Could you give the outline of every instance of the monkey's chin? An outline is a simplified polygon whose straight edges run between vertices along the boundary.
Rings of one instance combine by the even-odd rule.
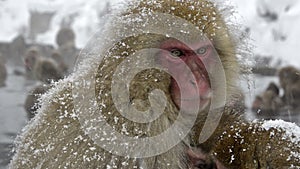
[[[201,111],[205,109],[209,106],[210,100],[210,98],[203,98],[195,99],[189,98],[191,99],[176,99],[175,102],[178,108],[185,113],[190,114],[194,114],[194,113],[198,114]]]

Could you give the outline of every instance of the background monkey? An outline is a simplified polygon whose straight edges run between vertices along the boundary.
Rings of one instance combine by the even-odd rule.
[[[279,78],[280,84],[284,91],[283,99],[286,105],[291,106],[292,110],[293,109],[299,108],[300,100],[300,70],[299,70],[296,68],[291,66],[287,66],[279,70],[278,74]]]
[[[35,79],[34,74],[33,76],[33,71],[32,71],[34,64],[35,63],[37,58],[41,55],[38,47],[34,46],[31,47],[25,52],[24,57],[24,61],[26,73],[26,78],[29,79]]]
[[[0,62],[0,87],[2,87],[6,85],[5,82],[7,78],[7,72],[6,67],[4,63],[5,62]],[[0,52],[0,56],[1,58],[1,54]]]
[[[193,24],[206,35],[207,39],[192,39],[196,36],[192,30],[186,34],[183,25],[177,33],[191,40],[189,45],[169,36],[147,33],[130,36],[115,43],[113,47],[108,49],[100,63],[95,62],[92,57],[85,60],[89,65],[82,65],[70,78],[58,83],[57,85],[44,100],[40,112],[32,123],[27,127],[27,131],[20,136],[16,154],[11,163],[10,168],[64,168],[146,168],[159,169],[182,168],[188,168],[190,163],[188,149],[192,146],[197,146],[205,154],[214,159],[215,153],[219,163],[226,167],[232,168],[236,167],[245,168],[252,162],[253,156],[247,156],[248,163],[239,164],[239,153],[234,154],[236,162],[226,161],[231,147],[225,146],[218,142],[224,131],[230,130],[235,123],[234,129],[245,127],[259,128],[260,123],[250,124],[239,118],[244,111],[232,106],[236,100],[236,82],[239,71],[239,67],[236,57],[237,50],[235,41],[225,24],[224,20],[214,4],[205,0],[184,2],[167,0],[161,0],[149,1],[143,0],[128,6],[120,17],[125,20],[127,16],[131,15],[155,17],[154,13],[166,13],[187,20]],[[173,138],[182,140],[168,150],[156,155],[142,158],[126,156],[120,156],[110,153],[120,151],[124,148],[135,153],[146,153],[150,151],[149,144],[143,143],[130,147],[126,144],[118,144],[120,140],[106,138],[117,136],[116,132],[132,138],[140,139],[157,136],[172,126],[179,120],[179,127],[166,140],[158,140],[159,146],[150,147],[159,151],[172,144]],[[214,109],[212,113],[223,114],[218,127],[210,138],[204,144],[198,141],[207,116],[212,95],[219,97],[218,89],[224,87],[227,93],[225,106]],[[126,118],[119,112],[113,99],[128,106],[120,108],[131,110],[128,117],[137,110],[142,111],[149,110],[150,114],[149,118],[156,113],[156,108],[164,108],[163,113],[156,119],[148,123],[138,123]],[[90,83],[84,79],[95,75],[95,91],[91,93],[86,93],[85,97],[95,96],[96,102],[91,103],[95,106],[85,107],[83,102],[78,103],[73,95],[80,97],[73,88],[78,87],[80,92],[85,92]],[[124,99],[121,94],[126,90],[127,84],[117,77],[127,76],[129,71],[141,68],[152,63],[160,65],[165,71],[153,68],[144,70],[135,75],[130,82],[128,99]],[[269,162],[267,167],[292,165],[300,166],[297,158],[286,161],[291,152],[282,152],[286,153],[282,161],[276,162],[277,157]],[[226,75],[226,85],[218,83],[217,88],[213,88],[213,82],[218,82],[219,78],[215,61],[215,55],[221,60]],[[129,58],[140,50],[154,47],[159,51],[149,57],[138,55],[134,58]],[[159,88],[164,94],[168,104],[164,107],[164,100],[160,97],[151,96],[149,92]],[[279,148],[295,148],[298,144],[287,138]],[[156,30],[174,27],[163,22],[157,25]],[[249,140],[255,140],[268,139],[251,134],[247,135]],[[129,25],[134,25],[139,22],[141,18],[129,18]],[[234,137],[227,138],[231,146],[242,143],[236,142]],[[189,125],[193,126],[188,134],[183,136],[182,131]],[[105,122],[115,130],[107,133],[106,126],[100,122]],[[79,113],[88,117],[85,122],[80,123]],[[282,135],[283,131],[274,129],[274,133]],[[200,111],[192,114],[196,104]],[[111,145],[117,149],[104,150]],[[224,154],[220,156],[219,147],[224,150]],[[133,67],[126,66],[126,63],[134,63]],[[217,122],[213,119],[208,123],[212,125]],[[262,163],[270,159],[268,158],[261,158]],[[71,82],[78,80],[83,83],[76,84]],[[257,130],[264,135],[267,132]],[[274,138],[274,142],[282,140]],[[95,143],[102,140],[101,145]],[[111,93],[112,88],[117,91]],[[80,112],[75,111],[80,108]],[[198,116],[193,119],[193,115]]]
[[[275,83],[271,82],[267,88],[261,95],[257,96],[253,103],[252,107],[252,111],[258,114],[255,115],[257,115],[264,118],[265,119],[273,119],[277,117],[275,116],[278,116],[280,111],[281,111],[284,106],[284,104],[279,94],[279,92],[280,92],[278,87]]]
[[[63,78],[63,72],[61,72],[61,71],[58,64],[52,59],[50,58],[46,58],[41,56],[38,49],[35,47],[31,47],[26,53],[25,58],[25,62],[26,70],[30,76],[45,83],[49,83],[53,80],[54,81],[58,81],[58,80]]]
[[[70,70],[72,70],[75,64],[76,59],[79,52],[80,51],[76,48],[76,44],[75,40],[76,36],[74,32],[71,28],[63,27],[58,31],[58,32],[56,36],[56,42],[58,46],[58,48],[57,50],[61,56],[63,60],[62,60],[65,66]],[[61,63],[60,61],[59,63]]]
[[[72,43],[70,44],[75,45],[75,35],[74,31],[70,28],[61,28],[58,32],[56,36],[56,42],[59,47],[60,47],[69,43]]]
[[[25,109],[27,114],[28,119],[30,119],[34,117],[37,112],[37,111],[40,107],[39,98],[40,98],[42,94],[46,93],[46,91],[48,91],[50,87],[48,85],[42,84],[44,85],[39,85],[33,88],[28,94],[25,101],[24,106]]]

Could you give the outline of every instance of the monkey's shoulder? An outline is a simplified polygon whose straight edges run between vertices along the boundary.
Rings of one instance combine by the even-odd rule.
[[[224,131],[220,137],[213,151],[219,159],[232,168],[257,168],[259,165],[263,168],[278,168],[295,166],[300,167],[300,151],[299,147],[300,141],[299,126],[293,123],[285,122],[281,120],[276,120],[272,121],[265,121],[243,122],[236,122]]]

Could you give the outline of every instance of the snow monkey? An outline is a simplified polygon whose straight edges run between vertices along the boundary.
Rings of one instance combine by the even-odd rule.
[[[76,43],[75,40],[76,36],[73,30],[70,28],[62,27],[58,32],[56,36],[56,42],[58,46],[57,52],[58,50],[59,54],[60,52],[61,58],[65,66],[67,66],[68,70],[73,70],[74,65],[76,60],[77,54],[78,56],[79,51],[76,47]],[[61,63],[60,61],[59,63]]]
[[[300,70],[299,70],[296,68],[291,66],[287,66],[280,69],[278,73],[279,79],[280,84],[284,91],[283,99],[285,103],[295,109],[295,108],[299,108],[300,100]]]
[[[24,107],[25,110],[27,114],[28,119],[30,119],[34,117],[37,111],[40,107],[39,99],[41,95],[47,92],[47,89],[48,91],[50,87],[47,85],[44,84],[42,85],[35,86],[31,91],[30,90],[25,100]]]
[[[112,168],[123,169],[146,168],[150,169],[211,168],[278,168],[292,166],[300,166],[298,154],[299,137],[276,127],[269,127],[275,125],[258,122],[247,123],[240,117],[244,110],[234,105],[241,100],[236,96],[239,90],[236,85],[239,70],[239,66],[236,56],[238,51],[237,42],[224,20],[222,13],[214,3],[206,0],[191,1],[169,0],[142,0],[129,2],[124,8],[112,15],[95,40],[100,39],[100,43],[91,42],[92,47],[82,52],[83,58],[71,76],[59,82],[47,93],[47,97],[43,97],[42,104],[36,117],[16,142],[16,153],[9,168],[94,168],[105,169]],[[189,153],[189,149],[197,148],[201,153],[196,154],[196,160],[191,161],[195,155]],[[294,137],[286,137],[289,133]],[[203,164],[197,166],[198,161]]]
[[[0,64],[0,87],[2,87],[6,85],[6,82],[5,82],[7,78],[7,72],[5,64],[1,63]]]
[[[284,106],[284,105],[280,97],[280,92],[278,86],[273,82],[271,82],[264,92],[261,95],[257,96],[252,105],[252,111],[255,113],[257,113],[257,115],[264,118],[265,119],[273,119],[277,117],[275,116],[278,116],[280,111],[281,111]]]
[[[55,60],[41,56],[37,47],[32,47],[27,50],[24,60],[26,68],[27,74],[31,74],[34,78],[41,81],[45,83],[49,83],[53,80],[54,81],[56,81],[62,78],[63,78],[63,74],[60,69],[58,63],[55,62]]]
[[[56,44],[57,42],[58,46],[62,46],[68,43],[76,44],[75,43],[75,35],[74,31],[70,28],[61,28],[57,34],[56,37]]]

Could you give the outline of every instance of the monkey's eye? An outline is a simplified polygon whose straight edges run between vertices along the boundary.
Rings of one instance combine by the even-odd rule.
[[[183,50],[182,52],[180,49],[172,49],[170,52],[171,55],[175,57],[180,57],[184,56]]]
[[[207,48],[209,47],[206,46],[204,47],[202,47],[198,49],[197,48],[197,52],[196,50],[197,54],[203,55],[204,54],[207,52]]]

